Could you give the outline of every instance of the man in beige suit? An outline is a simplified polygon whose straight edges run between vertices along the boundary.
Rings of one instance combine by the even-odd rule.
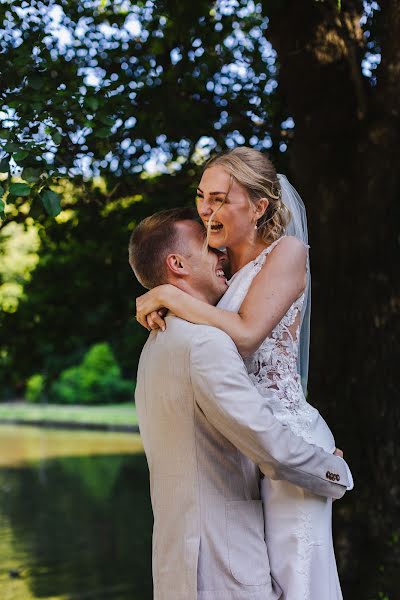
[[[140,428],[150,473],[151,496],[154,518],[153,541],[153,575],[155,600],[274,600],[281,596],[277,584],[271,580],[259,488],[260,476],[286,480],[322,496],[340,498],[351,483],[347,465],[340,457],[328,454],[296,436],[273,416],[264,398],[260,396],[250,381],[243,362],[232,340],[220,330],[207,326],[192,324],[169,314],[165,333],[152,331],[142,351],[137,377],[136,402]],[[163,283],[172,283],[193,296],[215,305],[228,285],[221,272],[223,255],[217,251],[204,249],[204,229],[194,218],[190,209],[172,209],[145,219],[133,232],[129,246],[130,263],[139,281],[148,289]]]

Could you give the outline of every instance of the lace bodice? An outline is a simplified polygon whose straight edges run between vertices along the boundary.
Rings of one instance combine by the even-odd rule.
[[[294,432],[308,440],[313,442],[311,432],[319,412],[306,402],[297,368],[301,314],[305,296],[303,292],[290,307],[287,312],[254,354],[244,360],[247,369],[250,377],[262,395],[268,397],[275,416],[290,426]],[[259,273],[266,260],[268,255],[283,238],[283,236],[261,252],[257,258],[246,265],[235,274],[229,282],[229,288],[217,306],[232,311],[238,312],[255,276]]]

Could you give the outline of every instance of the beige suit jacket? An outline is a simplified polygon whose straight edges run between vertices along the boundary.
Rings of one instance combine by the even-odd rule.
[[[220,330],[211,327],[192,324],[169,315],[166,332],[152,332],[143,350],[139,364],[136,393],[136,404],[140,428],[150,473],[150,490],[154,518],[153,541],[153,576],[155,600],[274,600],[280,595],[270,574],[259,488],[260,471],[274,479],[285,479],[320,495],[341,498],[349,482],[344,461],[299,438],[273,416],[264,398],[260,396],[250,381],[243,362],[232,340]]]

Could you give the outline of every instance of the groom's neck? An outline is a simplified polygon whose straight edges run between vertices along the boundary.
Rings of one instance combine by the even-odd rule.
[[[184,280],[177,280],[179,281],[169,282],[173,285],[178,288],[185,292],[191,296],[209,304],[215,305],[218,299],[210,298],[207,294],[207,292],[203,290],[197,289],[193,286],[188,281]]]

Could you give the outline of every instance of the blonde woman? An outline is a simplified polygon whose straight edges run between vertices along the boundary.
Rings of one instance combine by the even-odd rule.
[[[310,286],[306,221],[304,207],[296,192],[284,176],[278,175],[268,157],[253,149],[241,147],[213,159],[207,164],[199,184],[197,200],[198,213],[204,225],[208,244],[215,248],[226,247],[231,277],[228,290],[215,308],[170,285],[159,286],[137,299],[137,318],[145,327],[165,329],[165,322],[157,311],[165,307],[184,320],[219,327],[233,339],[243,357],[250,377],[261,394],[267,397],[273,414],[307,441],[319,445],[329,452],[335,452],[335,442],[330,430],[318,411],[307,402],[305,395],[308,365]],[[342,598],[333,547],[331,521],[332,501],[312,494],[287,482],[265,479],[261,481],[265,520],[265,534],[269,555],[272,575],[282,589],[284,600],[338,600]]]

